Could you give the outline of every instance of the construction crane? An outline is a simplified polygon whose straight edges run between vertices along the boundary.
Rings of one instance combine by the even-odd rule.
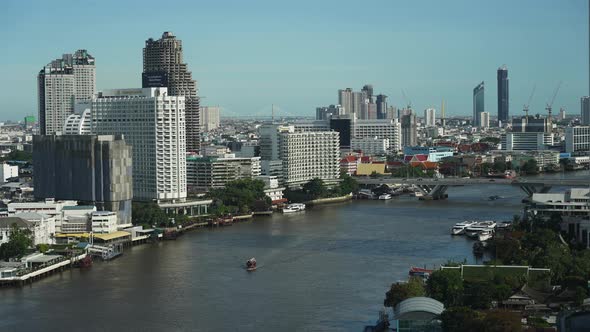
[[[528,124],[528,118],[529,106],[536,89],[536,83],[533,87],[532,91],[527,102],[523,107],[523,112],[525,112],[525,119]]]
[[[407,104],[407,109],[411,109],[412,108],[411,101],[412,100],[409,100],[405,93],[403,89],[401,90],[402,94],[402,95]]]
[[[547,102],[546,109],[548,113],[548,121],[551,122],[552,120],[552,107],[558,92],[562,83],[562,81],[560,81],[557,86],[555,90],[552,98],[549,104]]]

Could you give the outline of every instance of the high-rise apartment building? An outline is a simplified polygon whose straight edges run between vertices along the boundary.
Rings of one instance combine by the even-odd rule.
[[[497,77],[498,93],[497,97],[498,105],[498,121],[503,124],[507,123],[509,119],[509,85],[508,70],[505,64],[501,67],[497,69]]]
[[[367,102],[361,104],[360,107],[360,112],[358,118],[359,119],[368,120],[372,120],[377,119],[377,105],[374,103],[368,103],[369,99],[366,99]]]
[[[342,89],[338,91],[338,101],[339,105],[341,105],[343,109],[343,114],[353,114],[353,98],[352,96],[353,92],[351,88],[347,88],[342,90]]]
[[[482,128],[486,129],[490,127],[490,116],[489,112],[481,112],[479,116],[479,127]]]
[[[133,187],[134,199],[148,201],[184,200],[187,196],[186,175],[185,103],[185,97],[167,94],[167,88],[146,88],[144,89],[131,89],[109,90],[100,92],[93,97],[91,104],[92,119],[91,130],[93,134],[102,135],[110,135],[122,134],[132,147],[133,165]]]
[[[590,97],[588,96],[583,96],[585,97],[581,97],[581,124],[584,125],[590,125]]]
[[[483,127],[481,124],[480,113],[485,112],[484,95],[484,82],[479,83],[473,90],[473,112],[472,125],[475,127]]]
[[[131,225],[131,202],[133,198],[132,185],[132,148],[121,135],[35,135],[33,141],[35,148],[33,152],[33,163],[35,168],[34,185],[36,199],[43,199],[54,198],[62,200],[74,200],[96,205],[98,210],[113,211],[117,216],[117,224],[122,225]]]
[[[389,149],[396,151],[401,150],[401,127],[399,122],[395,119],[378,119],[374,120],[352,120],[352,132],[351,137],[358,139],[368,138],[388,139]],[[340,132],[340,136],[342,136],[343,132]]]
[[[571,153],[575,155],[586,155],[590,154],[590,126],[576,126],[572,127],[566,127],[565,136],[565,145],[567,153]]]
[[[536,132],[510,132],[501,135],[501,142],[502,150],[512,151],[515,150],[545,150],[554,143],[552,133]]]
[[[424,116],[425,126],[428,127],[434,127],[436,124],[436,110],[433,108],[429,108],[424,110]]]
[[[200,109],[200,130],[203,132],[208,132],[217,128],[219,128],[220,124],[220,106],[201,106]]]
[[[330,105],[327,107],[317,107],[316,110],[316,120],[328,120],[345,114],[344,109],[341,105]]]
[[[50,135],[62,130],[65,120],[74,110],[74,102],[91,98],[95,91],[95,59],[85,50],[79,50],[72,54],[64,54],[61,59],[54,60],[45,66],[38,74],[38,98],[40,134],[45,135]]]
[[[380,119],[386,119],[388,118],[387,101],[386,102],[387,97],[386,95],[380,94],[376,96],[377,114],[377,118]]]
[[[402,140],[402,147],[411,146],[417,146],[417,125],[416,116],[411,110],[408,114],[401,116],[401,128],[402,132],[401,136]]]
[[[175,37],[171,32],[164,32],[161,39],[155,40],[151,38],[146,41],[143,51],[143,63],[142,88],[163,87],[167,87],[169,96],[185,96],[186,127],[185,129],[186,135],[186,147],[187,151],[198,152],[200,149],[200,138],[199,99],[197,93],[197,84],[188,68],[187,64],[183,62],[183,55],[182,42]]]
[[[282,161],[283,179],[284,184],[289,187],[297,187],[302,185],[315,178],[319,178],[328,183],[335,183],[339,177],[340,167],[339,133],[335,131],[325,131],[321,132],[301,132],[297,133],[285,132],[279,134],[279,159]]]

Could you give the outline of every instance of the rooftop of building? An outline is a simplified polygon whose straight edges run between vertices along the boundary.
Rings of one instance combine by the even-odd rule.
[[[33,221],[45,219],[49,218],[49,216],[48,215],[34,212],[22,212],[14,214],[14,217],[18,217],[29,221]]]
[[[92,210],[96,208],[95,206],[91,205],[77,205],[75,206],[65,206],[61,209],[66,211],[71,210]]]
[[[12,226],[14,224],[19,228],[28,228],[32,226],[32,223],[26,220],[19,217],[7,217],[3,218],[0,218],[0,228],[8,228]]]

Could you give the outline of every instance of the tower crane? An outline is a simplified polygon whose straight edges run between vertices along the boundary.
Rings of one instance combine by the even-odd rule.
[[[558,92],[562,83],[562,81],[560,81],[557,86],[554,92],[553,96],[549,104],[548,102],[545,109],[547,110],[548,114],[548,121],[551,122],[552,120],[552,107]]]
[[[409,100],[405,93],[403,89],[401,90],[402,94],[402,95],[407,104],[407,108],[410,109],[412,108],[411,101],[412,100]]]
[[[525,112],[525,120],[528,124],[528,118],[529,106],[536,89],[536,83],[533,87],[532,91],[527,102],[523,107],[523,112]]]

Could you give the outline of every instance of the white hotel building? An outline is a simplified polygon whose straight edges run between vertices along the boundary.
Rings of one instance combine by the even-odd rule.
[[[132,146],[133,170],[133,189],[134,199],[140,200],[173,201],[185,201],[187,194],[186,171],[185,96],[169,96],[166,88],[146,88],[142,89],[130,89],[108,90],[100,92],[93,97],[91,103],[91,134],[105,135],[122,134],[127,142]]]
[[[282,162],[283,178],[284,184],[289,187],[296,187],[304,184],[310,180],[318,177],[328,183],[334,183],[338,181],[340,171],[339,162],[340,158],[339,141],[339,133],[335,131],[317,131],[315,132],[284,132],[279,134],[279,158]]]

